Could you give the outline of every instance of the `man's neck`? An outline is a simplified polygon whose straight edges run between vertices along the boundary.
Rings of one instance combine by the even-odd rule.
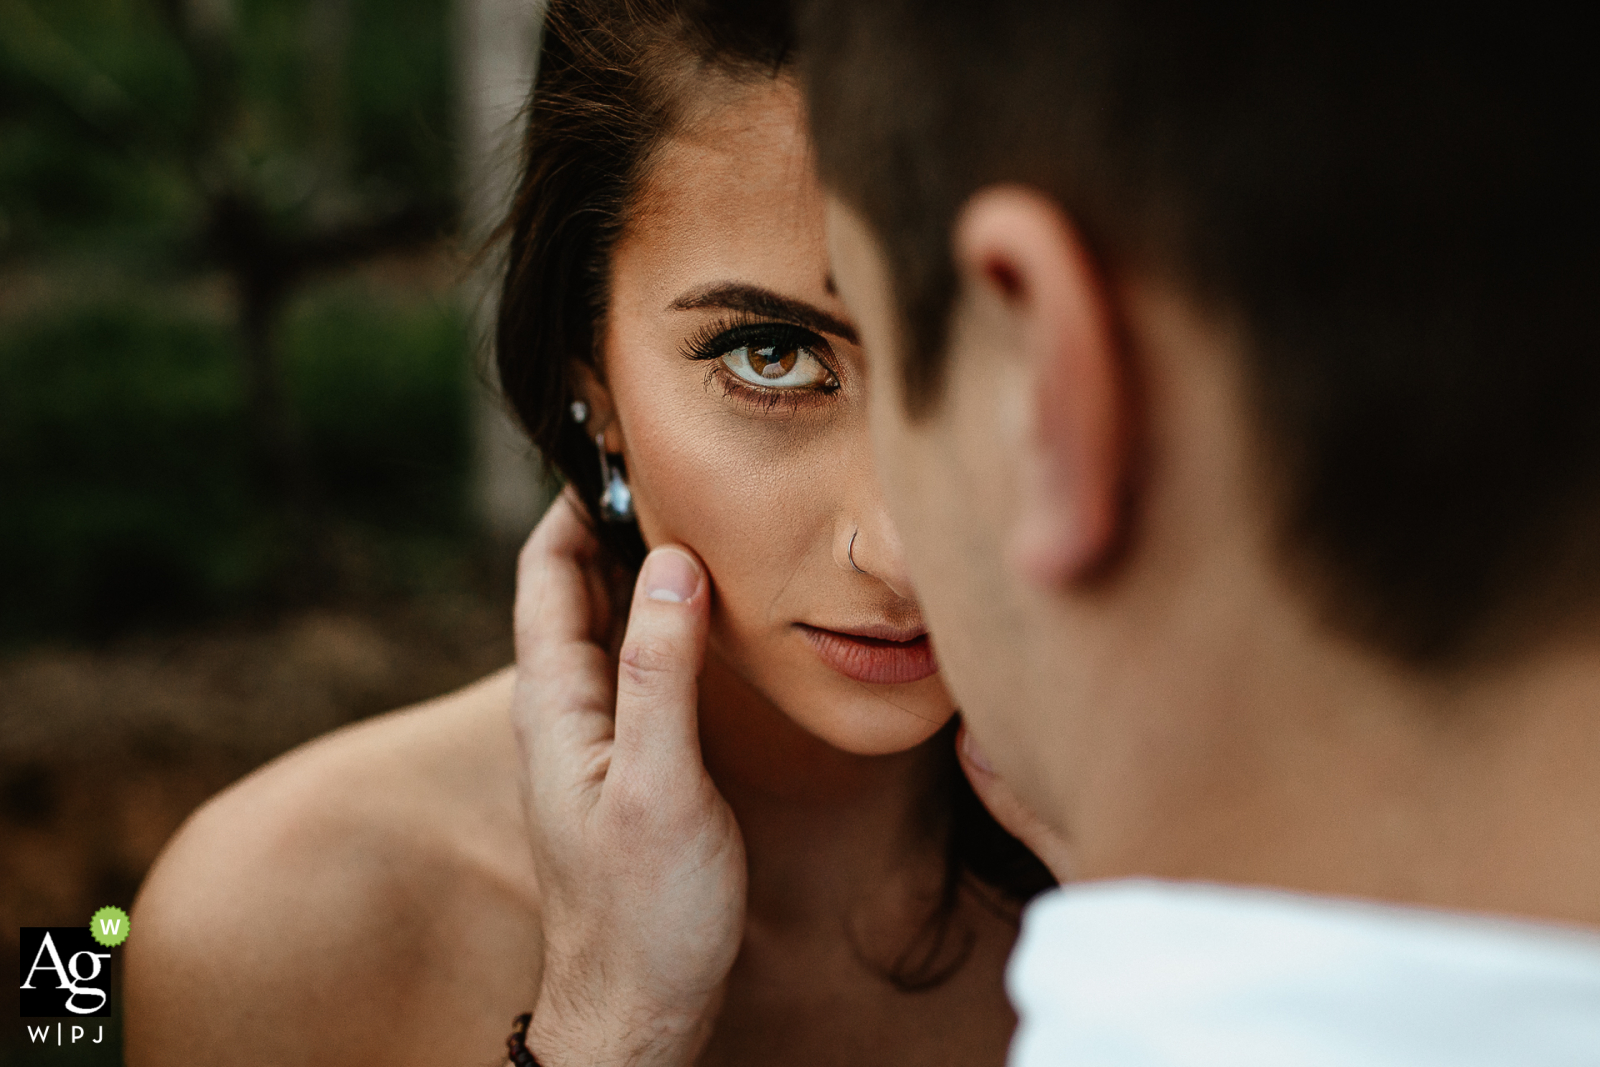
[[[1174,823],[1104,853],[1085,874],[1146,874],[1233,883],[1270,885],[1312,892],[1600,926],[1600,648],[1561,646],[1497,666],[1427,677],[1331,641],[1295,656],[1278,647],[1253,658],[1276,665],[1252,680],[1210,690],[1221,697],[1210,711],[1216,737],[1238,731],[1198,775],[1194,795],[1166,794]]]

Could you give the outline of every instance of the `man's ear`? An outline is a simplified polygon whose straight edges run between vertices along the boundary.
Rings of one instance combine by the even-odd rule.
[[[1090,576],[1106,563],[1119,539],[1131,400],[1123,372],[1120,346],[1105,281],[1060,205],[1038,192],[1021,186],[992,186],[979,191],[964,205],[954,228],[953,253],[962,298],[984,301],[987,315],[998,315],[1019,350],[1027,424],[1021,439],[1019,501],[1010,541],[1011,562],[1030,582],[1053,589]]]

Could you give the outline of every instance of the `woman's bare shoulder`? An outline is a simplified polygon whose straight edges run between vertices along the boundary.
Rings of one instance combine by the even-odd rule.
[[[385,858],[385,872],[393,861],[386,855],[397,847],[407,855],[458,851],[499,834],[521,834],[515,746],[510,721],[511,672],[507,669],[439,699],[360,722],[304,744],[240,780],[199,809],[169,843],[146,889],[166,890],[173,874],[186,882],[268,874],[277,869],[332,868],[371,858]]]
[[[138,897],[127,959],[129,1063],[211,1062],[264,1061],[344,1062],[403,1045],[405,1063],[432,1044],[441,1023],[453,1028],[453,1048],[480,1043],[473,1031],[485,1028],[491,1056],[514,1007],[530,1000],[526,986],[537,976],[537,896],[522,821],[514,739],[509,718],[512,678],[506,670],[450,696],[353,725],[294,750],[231,787],[195,813],[169,844]],[[483,991],[499,985],[507,1004],[483,1003]]]

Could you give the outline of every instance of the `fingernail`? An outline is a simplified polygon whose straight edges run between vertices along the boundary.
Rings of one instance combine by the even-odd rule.
[[[647,558],[642,569],[641,582],[647,596],[653,600],[680,603],[690,599],[698,587],[700,579],[698,566],[683,553],[674,549],[667,548],[653,551]]]
[[[961,741],[965,757],[969,763],[979,770],[987,774],[994,774],[993,768],[987,761],[969,729],[963,727]]]

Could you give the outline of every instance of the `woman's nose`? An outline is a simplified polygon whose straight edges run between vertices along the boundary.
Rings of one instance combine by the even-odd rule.
[[[875,501],[875,506],[852,515],[842,516],[835,531],[834,560],[840,567],[878,579],[898,596],[905,599],[914,599],[914,591],[905,563],[903,545],[894,524],[880,503]]]

